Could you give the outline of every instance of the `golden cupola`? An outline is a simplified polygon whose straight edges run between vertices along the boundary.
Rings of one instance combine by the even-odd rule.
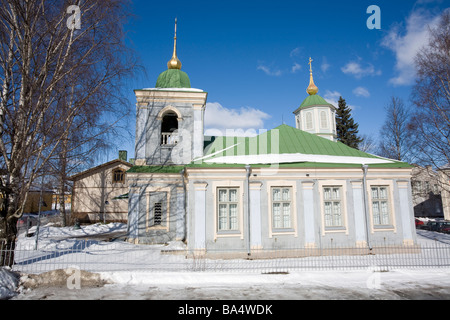
[[[182,64],[178,58],[177,55],[177,19],[175,19],[175,29],[174,44],[173,55],[172,57],[169,61],[167,65],[168,65],[168,69],[176,69],[180,70],[182,66]]]
[[[319,90],[317,86],[314,83],[312,71],[312,61],[313,61],[311,57],[309,58],[310,72],[310,83],[306,91],[309,95],[315,95],[317,94]]]

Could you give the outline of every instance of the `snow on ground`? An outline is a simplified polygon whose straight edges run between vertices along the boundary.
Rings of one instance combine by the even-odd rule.
[[[0,300],[2,300],[10,298],[16,295],[16,290],[18,286],[19,280],[19,278],[17,274],[13,272],[8,268],[0,268]]]
[[[248,300],[346,299],[450,299],[450,268],[428,268],[409,270],[390,270],[384,273],[374,269],[354,271],[301,271],[284,274],[234,273],[222,272],[161,272],[129,271],[104,271],[93,274],[88,272],[80,274],[81,283],[69,282],[71,273],[59,271],[45,273],[41,275],[23,275],[19,283],[18,274],[4,267],[0,272],[0,299],[29,300],[101,299],[112,300],[140,299],[163,300]],[[105,225],[100,223],[83,227],[77,230],[72,227],[60,228],[49,225],[40,228],[39,237],[39,248],[59,248],[73,244],[73,238],[126,231],[126,225],[115,223]],[[425,244],[439,242],[450,244],[450,235],[422,230],[417,230],[419,243]],[[25,237],[21,234],[17,245],[19,249],[31,249],[36,244],[34,237]],[[183,248],[183,244],[175,242],[165,246],[154,246],[160,249]],[[113,242],[126,250],[136,246],[125,242]],[[134,261],[126,261],[131,265]]]

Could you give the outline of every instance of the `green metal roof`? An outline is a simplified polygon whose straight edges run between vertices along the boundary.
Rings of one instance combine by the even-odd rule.
[[[168,69],[160,74],[157,80],[155,87],[158,88],[191,88],[190,79],[186,73],[178,69]]]
[[[370,167],[409,167],[409,164],[375,156],[350,147],[340,142],[335,142],[303,131],[284,124],[283,125],[254,137],[217,137],[205,150],[204,157],[192,162],[192,166],[231,166],[231,162],[226,163],[224,160],[242,157],[236,162],[235,166],[242,166],[242,158],[247,159],[252,158],[254,163],[259,158],[250,156],[269,155],[280,155],[280,166],[291,166],[307,167],[305,166],[346,167],[361,166],[361,164],[353,163],[349,160],[359,159],[363,158],[363,162],[373,162]],[[310,160],[301,161],[289,160],[292,155],[294,160],[298,154]],[[262,160],[260,165],[270,165],[270,161]]]
[[[329,103],[319,95],[309,95],[302,103],[298,109],[293,112],[296,113],[300,110],[300,109],[312,106],[331,106],[335,107],[333,105]]]

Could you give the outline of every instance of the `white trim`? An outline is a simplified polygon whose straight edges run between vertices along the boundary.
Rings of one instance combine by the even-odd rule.
[[[201,89],[191,88],[144,88],[137,91],[170,91],[187,92],[205,92],[205,91]]]
[[[145,223],[146,227],[146,232],[148,232],[152,230],[165,230],[168,232],[170,229],[170,194],[171,188],[169,187],[158,187],[154,188],[150,187],[147,187],[145,191],[146,201],[146,219]],[[150,194],[157,192],[166,192],[166,201],[167,203],[166,208],[167,212],[166,213],[166,218],[165,225],[151,226],[149,225],[150,215]]]
[[[168,112],[172,112],[176,114],[177,116],[177,121],[181,121],[183,120],[181,112],[175,107],[171,105],[168,105],[161,109],[156,118],[158,120],[162,121],[164,115]]]
[[[296,201],[297,195],[296,181],[282,180],[278,180],[274,181],[268,181],[266,184],[266,190],[268,205],[268,226],[269,238],[271,238],[275,235],[294,235],[294,237],[298,237],[298,232],[297,205]],[[272,224],[273,219],[272,204],[272,195],[271,191],[273,187],[284,187],[292,189],[291,202],[291,219],[292,227],[293,231],[280,231],[274,232]]]
[[[396,220],[396,215],[394,203],[394,188],[392,180],[379,180],[367,180],[367,184],[368,202],[370,221],[370,230],[372,234],[376,232],[387,231],[397,233]],[[372,197],[371,186],[376,186],[378,187],[383,186],[387,186],[389,190],[388,194],[389,198],[389,217],[391,224],[392,228],[385,227],[385,228],[380,227],[374,228],[373,218]]]
[[[321,233],[323,237],[325,234],[334,233],[345,233],[347,236],[349,233],[348,223],[347,204],[347,181],[339,180],[320,180],[319,183],[320,213],[321,211]],[[341,208],[342,220],[343,224],[342,229],[335,229],[337,230],[330,229],[325,228],[325,218],[324,197],[323,188],[328,186],[333,187],[338,187],[342,188],[341,203]]]
[[[226,150],[224,149],[210,155],[195,160],[195,161],[202,160],[207,163],[232,164],[265,164],[288,163],[308,162],[319,163],[353,164],[384,164],[393,163],[396,161],[387,159],[360,157],[346,156],[319,155],[298,153],[286,154],[270,154],[248,155],[240,155],[224,156],[210,159],[206,159]],[[228,149],[233,147],[236,145],[226,148]]]
[[[244,239],[243,225],[244,217],[244,209],[243,211],[244,203],[244,182],[237,180],[226,180],[224,181],[216,181],[212,182],[212,187],[211,189],[213,202],[214,232],[214,240],[217,240],[219,238],[234,238],[239,237],[240,239]],[[219,188],[234,188],[238,189],[238,226],[239,226],[237,231],[232,233],[225,233],[219,232],[218,227],[218,203],[217,192]]]

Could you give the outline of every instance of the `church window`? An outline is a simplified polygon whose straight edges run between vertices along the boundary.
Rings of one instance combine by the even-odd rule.
[[[177,115],[173,112],[168,112],[162,117],[161,130],[161,145],[174,145],[178,143],[178,119]]]
[[[327,115],[326,111],[321,111],[320,114],[320,118],[321,128],[323,129],[327,129],[328,127]]]
[[[160,202],[158,202],[154,204],[154,210],[153,214],[154,220],[154,225],[161,225],[162,217],[162,203]]]
[[[168,192],[163,191],[163,192],[156,191],[148,193],[147,203],[148,207],[147,216],[147,227],[154,228],[162,228],[167,227],[168,215]]]
[[[313,121],[312,112],[307,112],[305,118],[306,116],[306,130],[310,130],[313,129]]]
[[[238,197],[238,188],[218,188],[218,231],[235,231],[239,230],[238,215],[238,204],[239,206]]]
[[[325,227],[343,227],[343,219],[342,210],[343,212],[342,203],[342,188],[339,186],[327,186],[323,188],[324,211],[324,215]]]
[[[272,225],[274,229],[287,229],[292,228],[292,209],[291,199],[292,197],[292,188],[286,187],[272,187]]]
[[[112,173],[113,173],[113,178],[112,182],[115,183],[125,183],[125,170],[118,168],[116,169],[114,169]]]
[[[389,198],[389,190],[387,186],[372,186],[371,189],[372,208],[373,220],[374,226],[381,225],[390,225],[391,221],[390,221]]]

